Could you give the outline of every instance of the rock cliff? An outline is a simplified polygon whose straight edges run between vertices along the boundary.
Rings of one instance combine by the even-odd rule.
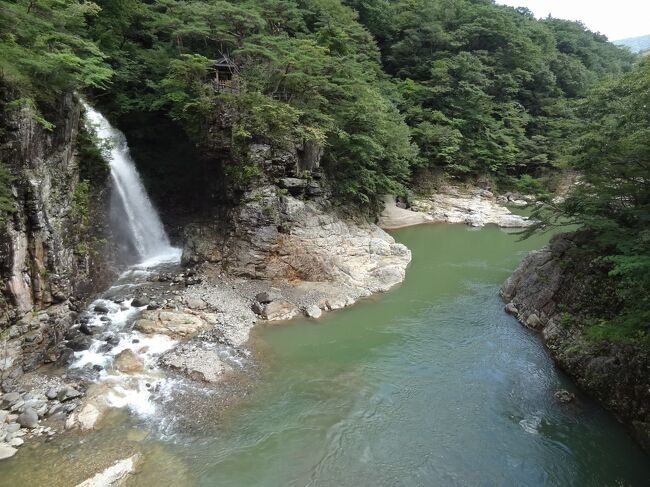
[[[586,237],[579,234],[565,234],[554,237],[548,247],[529,254],[502,287],[501,293],[507,303],[506,310],[517,317],[525,326],[541,332],[543,339],[556,363],[572,377],[582,388],[629,425],[644,449],[650,452],[650,355],[644,346],[627,341],[595,338],[589,334],[585,319],[585,310],[592,310],[605,300],[601,298],[611,293],[591,260],[580,253],[580,239]]]
[[[107,246],[102,238],[106,233],[104,204],[107,193],[105,185],[93,186],[80,183],[78,144],[80,121],[80,103],[71,93],[60,99],[49,118],[55,127],[49,129],[38,123],[34,109],[29,104],[17,109],[2,108],[0,139],[0,160],[11,174],[14,212],[8,216],[0,229],[0,275],[2,284],[0,302],[0,342],[3,346],[0,355],[0,374],[3,382],[56,357],[55,347],[72,321],[79,301],[106,284],[109,273],[105,264]]]
[[[375,225],[355,221],[339,216],[322,201],[298,199],[269,184],[246,193],[241,205],[231,210],[227,219],[191,225],[187,228],[183,257],[184,264],[212,263],[231,276],[299,283],[314,282],[328,284],[329,304],[321,303],[322,307],[340,307],[373,293],[386,291],[403,280],[406,268],[411,258],[409,250]]]

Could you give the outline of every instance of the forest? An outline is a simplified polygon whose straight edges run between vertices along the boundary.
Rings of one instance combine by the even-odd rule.
[[[530,11],[497,5],[489,0],[265,0],[254,1],[196,0],[4,0],[0,2],[0,95],[3,112],[32,106],[36,124],[52,129],[49,116],[62,93],[76,92],[93,99],[115,120],[149,112],[172,120],[198,148],[204,144],[217,106],[230,108],[235,118],[231,135],[230,174],[241,184],[253,184],[258,170],[246,157],[246,146],[263,139],[280,146],[311,141],[325,147],[322,164],[339,207],[374,217],[386,192],[407,197],[415,182],[432,173],[463,181],[487,176],[495,188],[536,192],[545,204],[537,210],[543,228],[570,221],[592,235],[587,244],[590,256],[606,268],[604,278],[612,281],[616,290],[614,312],[593,318],[599,327],[625,329],[624,338],[645,339],[650,318],[650,114],[650,63],[579,23],[552,18],[537,20]],[[550,201],[552,177],[568,169],[582,175],[576,191],[561,204]],[[211,69],[220,58],[231,64],[233,89],[215,90]],[[10,174],[0,165],[0,213],[11,214]]]

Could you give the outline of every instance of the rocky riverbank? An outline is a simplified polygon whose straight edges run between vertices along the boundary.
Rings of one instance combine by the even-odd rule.
[[[410,203],[410,207],[396,203],[395,198],[390,196],[385,199],[385,207],[378,220],[378,225],[385,229],[395,229],[425,223],[462,223],[475,227],[479,227],[489,224],[493,224],[506,228],[528,227],[532,223],[528,218],[513,214],[505,205],[510,204],[518,206],[522,206],[528,203],[520,197],[510,194],[497,197],[490,191],[476,187],[465,187],[444,185],[432,193],[415,197]]]
[[[578,251],[580,235],[565,234],[554,237],[548,247],[529,254],[502,287],[501,293],[507,304],[505,310],[514,315],[527,327],[539,331],[553,359],[564,370],[588,393],[594,397],[627,424],[646,451],[650,452],[650,353],[641,345],[622,340],[597,339],[590,335],[580,316],[580,310],[595,306],[601,300],[595,297],[600,293],[607,293],[607,289],[602,289],[603,282],[596,274],[590,260],[582,257]]]

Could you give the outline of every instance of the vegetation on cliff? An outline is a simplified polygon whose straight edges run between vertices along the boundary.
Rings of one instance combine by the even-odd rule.
[[[529,11],[502,6],[483,0],[274,0],[255,1],[163,0],[140,2],[133,0],[6,0],[0,2],[0,76],[4,111],[30,106],[38,123],[49,129],[47,117],[59,95],[75,90],[94,95],[116,118],[152,113],[173,120],[197,146],[208,145],[217,117],[226,118],[230,139],[220,141],[229,158],[225,172],[236,185],[248,184],[262,173],[249,158],[248,146],[260,142],[279,147],[299,147],[310,141],[324,147],[322,163],[339,204],[376,211],[381,194],[404,192],[420,169],[442,170],[454,177],[487,175],[531,189],[540,189],[536,178],[557,167],[570,167],[584,175],[578,190],[544,222],[560,216],[581,223],[593,236],[588,249],[615,285],[616,320],[635,330],[644,330],[650,320],[650,253],[648,193],[650,63],[646,59],[632,69],[636,58],[580,24],[551,18],[537,21]],[[103,180],[107,170],[87,133],[82,133],[79,143],[83,180]],[[11,205],[11,195],[5,190],[0,194],[4,213]],[[2,172],[0,184],[8,188],[9,174]],[[599,317],[601,325],[613,317]]]
[[[323,168],[330,175],[337,200],[346,206],[376,208],[380,194],[402,192],[420,168],[440,168],[454,176],[494,175],[503,180],[540,175],[544,170],[562,163],[565,146],[579,123],[574,107],[598,79],[628,70],[634,57],[578,23],[549,19],[539,22],[528,11],[477,0],[348,0],[276,0],[252,1],[162,0],[141,3],[133,0],[17,0],[0,2],[0,40],[3,82],[18,87],[16,93],[46,106],[60,92],[72,90],[93,90],[115,116],[134,116],[147,111],[175,119],[195,143],[204,144],[214,122],[216,105],[229,107],[231,130],[231,163],[241,168],[236,174],[255,176],[245,149],[253,142],[272,141],[275,146],[299,146],[309,140],[324,146]],[[215,60],[225,60],[230,66],[226,85],[215,85]]]
[[[581,117],[588,122],[582,129],[574,150],[571,166],[581,174],[581,179],[572,194],[560,205],[542,208],[537,215],[542,218],[541,228],[568,222],[581,225],[580,250],[587,261],[591,262],[589,274],[597,275],[593,288],[598,291],[595,297],[583,306],[589,316],[585,323],[591,327],[591,335],[596,338],[632,339],[650,344],[648,337],[650,321],[650,113],[647,108],[650,104],[650,60],[644,58],[631,72],[603,84],[593,91],[581,104]]]

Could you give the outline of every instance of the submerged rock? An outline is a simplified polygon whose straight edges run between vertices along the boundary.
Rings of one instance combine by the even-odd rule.
[[[554,397],[561,403],[563,404],[567,404],[571,402],[575,399],[575,394],[572,393],[564,389],[560,389],[554,393]]]
[[[76,487],[115,487],[124,483],[130,475],[134,472],[140,455],[135,455],[118,461],[110,467],[83,482],[79,483]]]

